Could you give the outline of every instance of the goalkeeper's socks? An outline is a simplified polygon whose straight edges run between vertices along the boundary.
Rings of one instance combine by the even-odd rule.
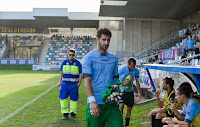
[[[130,118],[125,118],[125,126],[129,126],[129,124]]]

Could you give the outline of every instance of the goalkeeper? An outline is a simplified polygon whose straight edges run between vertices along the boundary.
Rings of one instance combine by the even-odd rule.
[[[86,126],[89,127],[123,127],[123,121],[122,117],[121,112],[117,103],[105,103],[102,98],[102,94],[107,90],[108,90],[108,84],[112,82],[114,78],[118,78],[119,77],[118,72],[118,59],[115,55],[108,52],[107,53],[107,49],[109,46],[110,41],[111,37],[111,31],[106,28],[102,28],[97,31],[97,38],[96,36],[97,44],[97,48],[90,52],[91,53],[86,54],[83,60],[83,72],[84,82],[88,98],[88,102],[86,110]]]
[[[122,97],[122,100],[119,101],[122,114],[123,114],[124,104],[127,105],[127,108],[125,116],[125,126],[129,126],[129,124],[132,108],[134,104],[134,99],[133,86],[133,82],[135,78],[136,82],[137,89],[139,93],[139,98],[141,101],[141,92],[139,80],[139,70],[135,67],[136,63],[136,61],[134,57],[130,57],[128,60],[127,65],[123,66],[119,69],[119,77],[125,88],[125,91]]]

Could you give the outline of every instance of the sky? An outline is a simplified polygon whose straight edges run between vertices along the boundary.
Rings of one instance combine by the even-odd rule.
[[[99,12],[100,2],[100,0],[2,0],[1,2],[0,11],[13,12],[32,12],[33,8],[68,8],[68,12]]]

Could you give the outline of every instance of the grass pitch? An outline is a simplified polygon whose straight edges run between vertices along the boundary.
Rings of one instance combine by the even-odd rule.
[[[3,127],[11,126],[12,127],[72,127],[86,127],[85,113],[87,96],[83,82],[82,83],[79,89],[79,93],[78,110],[77,115],[75,119],[62,120],[62,114],[60,113],[59,94],[59,88],[55,87],[50,91],[22,110],[15,115],[4,122],[0,126]],[[59,81],[59,71],[2,71],[1,69],[0,74],[0,120],[16,110],[42,93],[54,85]],[[154,101],[149,103],[141,105],[135,106],[133,107],[130,124],[130,127],[150,127],[150,119],[147,118],[147,114],[154,108],[156,107],[156,101]]]

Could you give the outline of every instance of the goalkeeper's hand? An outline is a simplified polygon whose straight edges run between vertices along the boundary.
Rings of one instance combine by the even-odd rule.
[[[123,85],[126,86],[130,84],[132,82],[130,81],[125,80]]]

